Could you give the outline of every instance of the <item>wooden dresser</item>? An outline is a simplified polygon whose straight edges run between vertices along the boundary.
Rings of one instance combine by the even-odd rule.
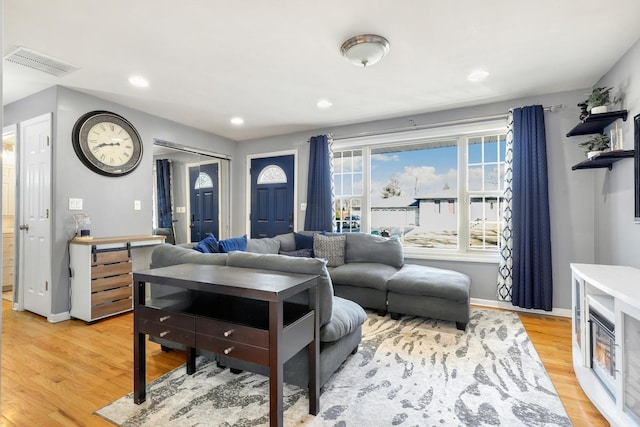
[[[164,236],[130,236],[103,238],[74,238],[70,243],[71,306],[70,311],[71,317],[90,322],[103,318],[132,310],[133,305],[132,284],[132,272],[137,269],[145,269],[149,268],[147,257],[142,249],[164,243]]]

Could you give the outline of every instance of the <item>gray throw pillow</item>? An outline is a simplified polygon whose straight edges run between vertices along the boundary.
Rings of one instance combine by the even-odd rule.
[[[344,235],[327,236],[320,234],[314,234],[313,239],[313,244],[314,256],[317,258],[322,258],[327,260],[327,267],[335,267],[343,265],[345,261],[345,250],[346,236]]]
[[[259,239],[248,239],[246,251],[254,253],[273,254],[278,254],[280,248],[281,242],[274,238],[261,238]]]

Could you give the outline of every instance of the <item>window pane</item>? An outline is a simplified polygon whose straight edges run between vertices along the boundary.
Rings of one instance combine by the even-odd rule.
[[[362,172],[363,168],[362,159],[362,150],[355,150],[357,151],[353,151],[353,163],[352,168],[354,172]]]
[[[500,149],[500,161],[503,162],[505,161],[506,155],[506,135],[500,135],[500,143],[499,141]]]
[[[484,191],[497,191],[499,188],[499,172],[497,164],[491,164],[485,166],[484,175]]]
[[[336,196],[340,196],[344,195],[342,183],[342,174],[336,174],[338,175],[334,175],[334,182],[335,194]]]
[[[469,183],[468,188],[469,191],[482,191],[483,185],[483,170],[482,166],[475,166],[473,167],[469,167],[468,178]]]
[[[372,149],[371,164],[371,231],[375,234],[387,234],[394,236],[400,236],[406,246],[457,249],[457,141],[445,140],[397,147],[379,147]]]
[[[362,173],[355,173],[353,176],[353,195],[359,195],[363,194],[363,178]]]
[[[480,138],[473,138],[469,140],[468,149],[468,160],[469,164],[482,163],[482,146]]]
[[[495,197],[471,196],[469,208],[469,232],[470,238],[469,245],[471,249],[483,249],[494,250],[498,250],[501,230],[501,223],[502,211],[501,213],[502,198]]]
[[[498,150],[497,137],[486,138],[494,140],[490,142],[485,141],[484,146],[484,162],[498,162]]]

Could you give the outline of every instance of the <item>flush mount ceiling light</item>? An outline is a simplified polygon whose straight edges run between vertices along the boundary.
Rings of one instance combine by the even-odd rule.
[[[145,88],[149,86],[149,84],[148,80],[141,76],[137,75],[133,76],[131,76],[128,80],[130,84],[136,87],[143,88]]]
[[[230,123],[237,126],[244,124],[244,119],[240,117],[234,117],[230,119]]]
[[[389,43],[387,39],[378,35],[366,34],[356,36],[349,39],[344,42],[341,47],[341,54],[354,65],[365,67],[375,64],[383,58],[389,50]]]

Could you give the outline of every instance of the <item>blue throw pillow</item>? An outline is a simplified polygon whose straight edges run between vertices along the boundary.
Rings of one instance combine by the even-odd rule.
[[[210,234],[204,239],[200,241],[197,245],[192,248],[195,250],[204,253],[216,253],[220,252],[219,243],[213,234]]]
[[[296,245],[296,250],[305,249],[313,249],[313,235],[308,235],[294,232],[294,234]]]
[[[219,248],[221,253],[227,253],[233,251],[246,251],[247,243],[247,234],[241,237],[222,240],[219,243]]]

